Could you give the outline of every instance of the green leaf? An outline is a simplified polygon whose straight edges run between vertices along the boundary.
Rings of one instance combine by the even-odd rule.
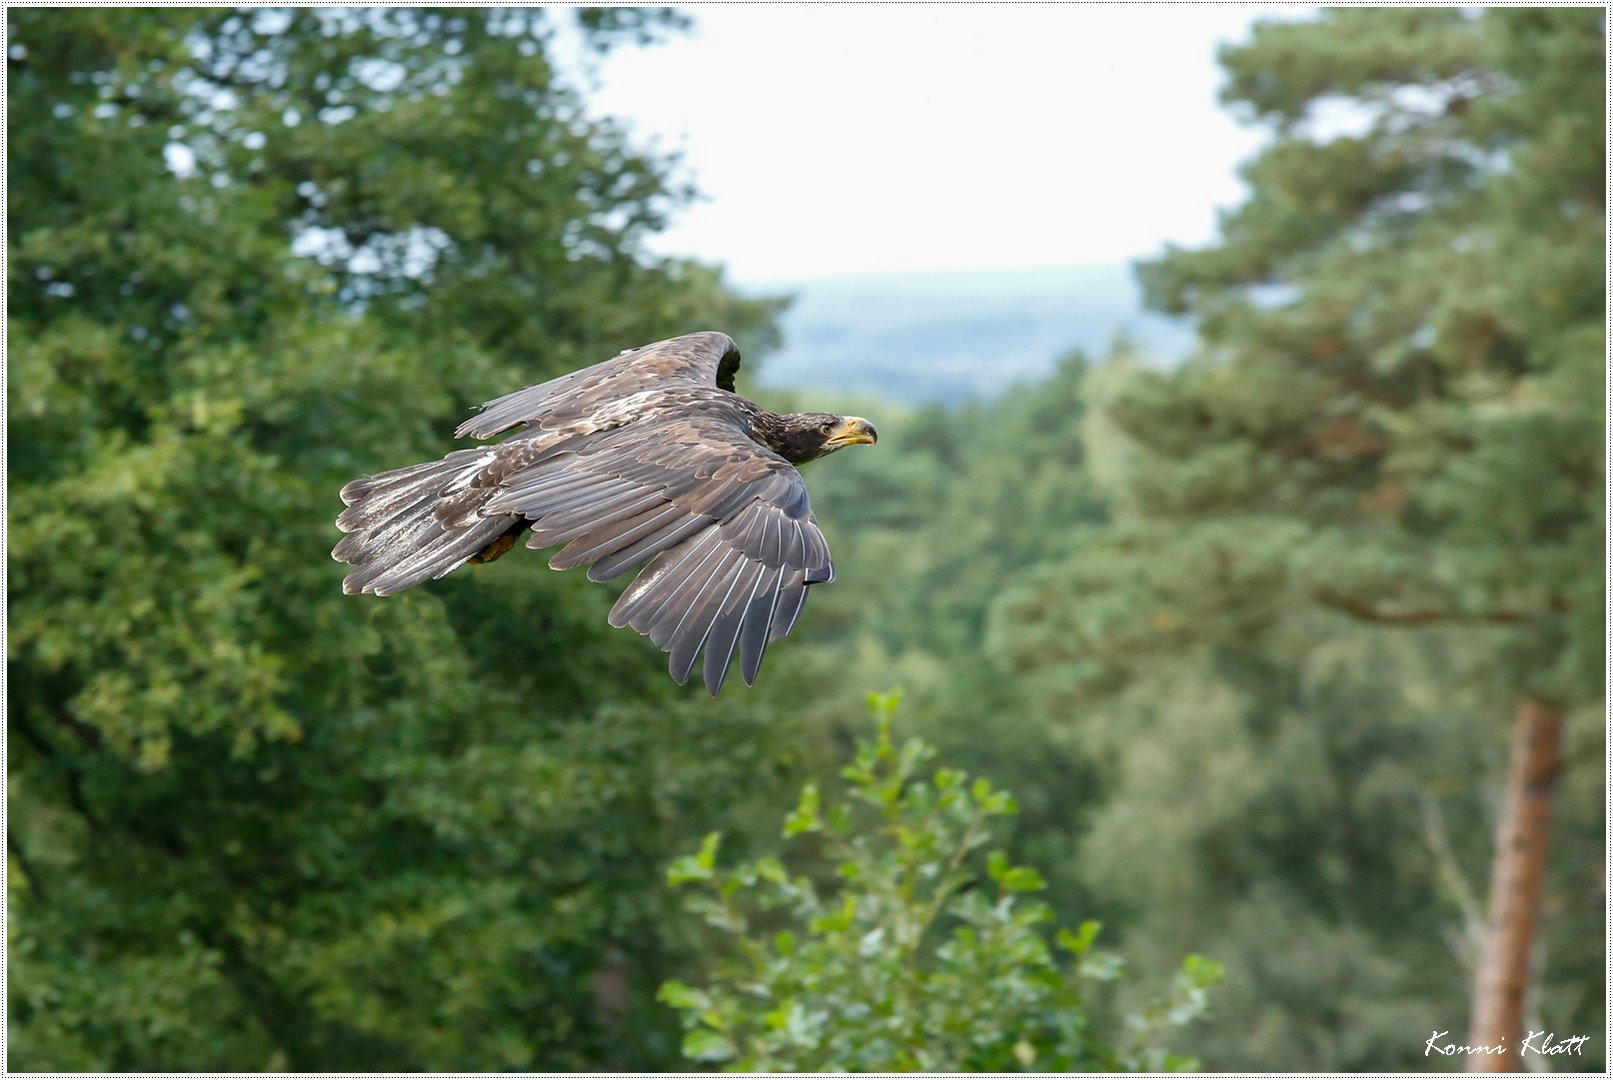
[[[1078,957],[1088,952],[1100,932],[1102,925],[1098,920],[1084,920],[1074,933],[1061,928],[1056,935],[1056,940],[1061,947]]]
[[[1021,866],[1010,869],[1001,877],[1001,885],[1004,891],[1015,894],[1035,891],[1045,888],[1045,881],[1034,868]]]
[[[1225,971],[1224,965],[1214,960],[1198,954],[1190,954],[1184,958],[1182,969],[1183,973],[1192,986],[1207,988],[1219,985],[1224,981]]]
[[[691,1060],[703,1062],[719,1062],[732,1059],[735,1055],[735,1051],[729,1039],[717,1032],[706,1029],[699,1029],[685,1033],[681,1046],[683,1055]]]
[[[797,808],[786,817],[783,834],[785,838],[791,838],[803,833],[818,831],[823,826],[819,810],[820,806],[819,792],[814,784],[808,784],[803,788]]]
[[[839,908],[814,917],[811,921],[810,928],[815,934],[832,933],[845,930],[851,927],[855,919],[858,903],[856,894],[848,893],[844,898]]]
[[[709,997],[705,992],[692,989],[680,981],[670,980],[662,983],[658,991],[657,1000],[674,1008],[703,1010],[710,1007]]]
[[[900,704],[903,692],[899,687],[888,692],[882,693],[873,692],[869,693],[867,698],[869,709],[876,717],[887,718],[895,713]]]
[[[720,833],[713,832],[707,834],[698,853],[692,856],[684,856],[675,860],[668,869],[667,878],[668,884],[677,885],[695,881],[704,881],[713,879],[717,851],[720,843]]]
[[[668,885],[679,885],[694,881],[709,880],[712,876],[711,871],[701,868],[695,856],[683,856],[673,860],[668,869],[666,877]]]

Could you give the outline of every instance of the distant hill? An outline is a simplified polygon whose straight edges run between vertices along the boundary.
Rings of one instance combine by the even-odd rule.
[[[1174,363],[1192,347],[1192,330],[1187,324],[1144,312],[1129,265],[1118,264],[1086,267],[845,275],[765,284],[755,290],[796,296],[784,319],[785,349],[765,359],[758,381],[777,389],[806,388],[874,396],[897,402],[957,401],[972,395],[989,395],[1012,382],[1034,380],[1074,347],[1100,356],[1121,333],[1161,363]]]

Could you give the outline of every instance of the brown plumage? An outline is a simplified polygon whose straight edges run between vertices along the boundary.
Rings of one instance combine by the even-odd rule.
[[[612,626],[630,626],[670,653],[670,672],[682,684],[704,651],[703,678],[713,696],[719,691],[736,648],[744,681],[754,683],[767,645],[794,628],[810,586],[834,580],[832,561],[796,465],[854,443],[874,443],[877,434],[866,420],[829,414],[773,414],[732,392],[741,354],[727,334],[706,331],[648,345],[602,363],[488,402],[454,434],[482,439],[520,428],[497,445],[454,451],[442,459],[355,480],[340,491],[347,509],[336,522],[347,535],[333,550],[334,559],[354,566],[343,582],[344,592],[388,595],[450,572],[467,562],[489,562],[507,552],[528,528],[531,549],[564,545],[549,561],[555,570],[586,566],[591,580],[602,581],[644,568],[609,613]]]

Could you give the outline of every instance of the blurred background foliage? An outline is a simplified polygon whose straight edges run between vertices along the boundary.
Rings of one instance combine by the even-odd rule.
[[[741,1012],[724,964],[664,873],[712,831],[747,865],[781,850],[776,823],[808,779],[830,777],[864,731],[867,690],[905,685],[903,717],[948,764],[1013,790],[1019,805],[1004,857],[1036,868],[1059,926],[1098,918],[1135,973],[1098,1012],[1140,1014],[1190,953],[1225,966],[1210,1018],[1171,1040],[1213,1070],[1450,1069],[1421,1052],[1429,1031],[1463,1029],[1511,716],[1520,697],[1546,699],[1564,712],[1564,749],[1532,1016],[1593,1041],[1572,1068],[1603,1067],[1603,703],[1604,27],[1598,10],[1357,10],[1268,27],[1224,54],[1228,103],[1272,131],[1215,246],[1168,252],[1140,269],[1156,308],[1196,318],[1195,356],[1166,371],[1124,342],[988,399],[911,409],[793,397],[878,418],[882,445],[808,470],[840,571],[757,685],[714,700],[671,684],[651,645],[605,625],[613,592],[516,556],[383,602],[341,596],[331,547],[337,488],[355,475],[437,455],[468,405],[660,337],[717,326],[739,338],[752,365],[776,344],[781,298],[742,297],[714,266],[648,255],[641,243],[692,197],[671,160],[641,150],[555,72],[554,19],[606,50],[678,32],[680,16],[654,10],[8,10],[8,718],[10,1066],[25,1070],[462,1070],[678,1068],[686,996],[657,1004],[660,985],[702,986]],[[1316,114],[1343,101],[1357,122],[1344,136],[1316,130]],[[1031,1067],[1013,1039],[995,1047],[993,1065]],[[849,1046],[837,1067],[903,1062]]]

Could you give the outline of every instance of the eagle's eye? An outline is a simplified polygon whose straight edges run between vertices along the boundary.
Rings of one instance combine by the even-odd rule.
[[[832,432],[834,428],[832,423],[825,422],[825,423],[819,425],[819,433],[825,436],[829,436]]]

